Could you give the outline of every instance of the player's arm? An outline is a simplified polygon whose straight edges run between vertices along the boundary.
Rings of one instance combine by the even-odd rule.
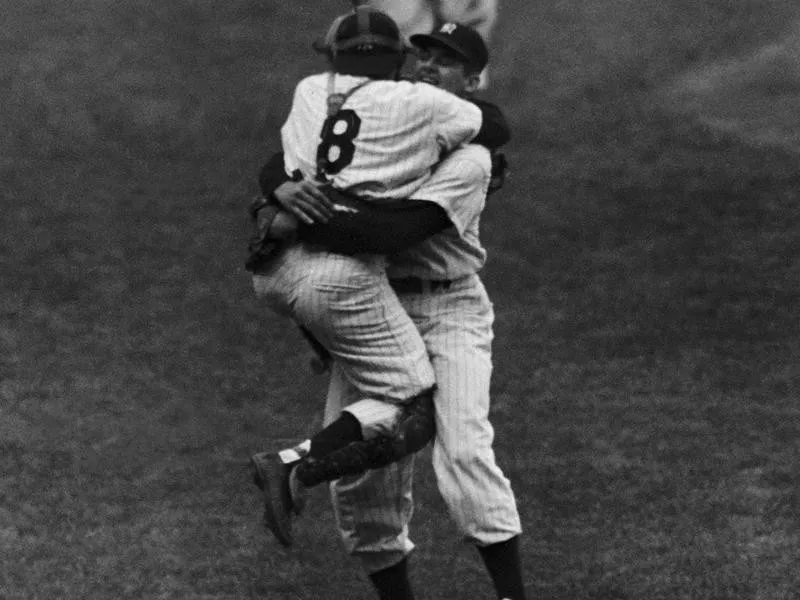
[[[298,229],[298,239],[322,245],[330,251],[343,254],[365,253],[374,254],[392,254],[403,251],[452,226],[446,211],[436,204],[426,200],[405,199],[381,204],[364,201],[332,191],[331,196],[338,206],[347,207],[327,222],[310,225],[301,224]]]
[[[482,111],[477,105],[450,92],[425,84],[418,84],[424,86],[420,91],[430,102],[432,112],[431,129],[441,150],[447,152],[472,141],[478,134],[482,128],[483,120]]]
[[[491,151],[495,150],[506,144],[510,139],[510,129],[505,116],[498,106],[492,103],[482,100],[472,99],[472,102],[480,109],[482,117],[482,123],[480,129],[472,142],[477,144],[482,145]]]
[[[471,144],[455,151],[441,161],[429,179],[414,195],[413,199],[399,201],[392,205],[370,203],[351,199],[345,196],[340,201],[332,194],[332,199],[350,209],[339,213],[327,223],[301,228],[302,234],[308,240],[314,239],[335,251],[344,253],[361,252],[384,254],[394,254],[409,249],[433,235],[451,227],[461,236],[482,210],[490,177],[490,165],[489,152],[480,146]]]
[[[333,214],[333,207],[330,201],[314,182],[303,180],[299,172],[293,177],[287,176],[284,164],[284,154],[280,152],[273,155],[262,168],[259,174],[259,183],[262,195],[272,203],[276,204],[300,221],[309,224],[315,222],[326,222]]]
[[[431,94],[434,104],[434,126],[438,141],[443,150],[450,151],[467,142],[479,144],[491,150],[496,149],[508,142],[510,138],[510,131],[504,115],[496,105],[482,100],[472,99],[466,100],[439,88],[426,88],[427,93]]]
[[[288,239],[297,235],[300,239],[313,243],[320,244],[334,252],[346,254],[362,253],[389,254],[401,251],[452,225],[445,211],[434,203],[422,200],[404,200],[380,204],[364,202],[339,192],[329,191],[331,198],[326,197],[326,202],[332,207],[336,204],[340,210],[332,210],[330,219],[316,221],[312,224],[302,223],[287,211],[280,211],[273,217],[268,235],[277,239]],[[276,205],[282,205],[274,196],[303,195],[299,188],[289,186],[294,183],[285,173],[282,153],[277,153],[265,164],[258,177],[262,193]],[[341,210],[344,206],[353,210]]]

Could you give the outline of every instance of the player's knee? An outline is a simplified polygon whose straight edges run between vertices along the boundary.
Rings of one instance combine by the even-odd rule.
[[[405,408],[405,414],[400,426],[402,437],[408,454],[418,452],[434,439],[436,431],[435,420],[435,413],[433,401],[433,390],[415,397]]]

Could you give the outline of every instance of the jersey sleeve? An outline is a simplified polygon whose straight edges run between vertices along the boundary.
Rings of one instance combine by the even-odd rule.
[[[478,134],[482,124],[482,114],[480,109],[472,103],[446,91],[424,84],[420,84],[428,86],[432,96],[434,114],[433,118],[437,142],[443,150],[448,151],[469,142]]]
[[[306,162],[301,155],[301,149],[306,145],[306,141],[312,134],[309,130],[308,124],[311,119],[309,107],[309,101],[313,94],[313,87],[310,83],[312,77],[307,77],[299,82],[295,88],[289,113],[281,129],[281,142],[284,154],[284,159],[286,174],[290,175],[297,170],[302,170]]]
[[[451,153],[438,164],[431,177],[412,197],[416,200],[424,200],[432,202],[440,206],[460,235],[464,233],[474,219],[478,217],[484,206],[491,172],[491,158],[488,150],[481,146],[470,144]]]

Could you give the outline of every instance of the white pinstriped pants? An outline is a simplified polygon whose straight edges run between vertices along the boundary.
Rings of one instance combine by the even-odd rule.
[[[332,355],[357,395],[358,401],[347,408],[359,421],[365,438],[392,433],[401,412],[400,405],[434,386],[434,374],[423,340],[389,284],[385,272],[385,260],[377,256],[348,256],[310,249],[302,244],[294,244],[277,257],[261,272],[252,278],[256,294],[278,312],[291,317],[299,324],[307,328]]]
[[[478,276],[474,275],[454,283],[449,289],[423,294],[403,294],[400,301],[417,326],[428,348],[437,382],[434,398],[437,431],[432,456],[438,487],[456,524],[467,540],[481,546],[506,540],[522,532],[511,484],[496,463],[492,447],[494,432],[489,420],[493,307]],[[331,484],[332,499],[341,535],[348,552],[361,560],[367,572],[375,572],[398,562],[415,547],[408,536],[408,524],[413,511],[411,484],[414,457],[410,456],[383,469],[368,472],[362,476],[343,478]],[[332,420],[347,403],[358,397],[340,370],[334,369],[326,406],[326,420]]]

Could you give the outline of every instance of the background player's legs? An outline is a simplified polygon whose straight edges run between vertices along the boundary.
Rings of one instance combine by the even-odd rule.
[[[370,0],[369,5],[374,8],[390,15],[396,22],[402,34],[407,40],[410,35],[418,33],[430,33],[437,22],[431,0]]]
[[[469,26],[478,31],[487,43],[489,42],[497,19],[497,13],[498,7],[497,0],[438,0],[438,16],[441,22],[453,22]]]
[[[437,432],[433,453],[433,464],[440,491],[454,519],[466,538],[477,545],[493,580],[499,597],[515,600],[525,598],[516,538],[522,532],[514,495],[508,480],[496,463],[492,446],[494,431],[489,421],[492,329],[493,317],[492,307],[478,277],[454,285],[446,292],[421,295],[408,295],[400,297],[409,313],[416,321],[429,349],[437,378],[437,389],[434,396]]]

